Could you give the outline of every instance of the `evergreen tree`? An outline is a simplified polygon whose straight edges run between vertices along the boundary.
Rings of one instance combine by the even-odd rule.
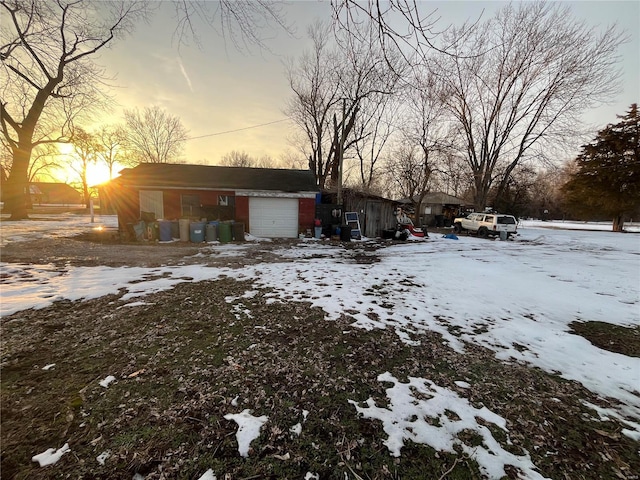
[[[622,231],[624,220],[640,213],[640,127],[637,104],[632,104],[628,113],[618,117],[620,122],[609,125],[599,132],[593,142],[582,147],[582,151],[575,161],[577,170],[563,188],[569,207],[578,213],[587,214],[592,217],[596,215],[606,215],[613,219],[613,231]]]

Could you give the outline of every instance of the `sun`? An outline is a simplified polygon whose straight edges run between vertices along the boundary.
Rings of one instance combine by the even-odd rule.
[[[95,163],[92,163],[87,166],[87,182],[90,187],[98,185],[106,182],[110,180],[109,168],[106,164],[99,162]],[[115,175],[119,168],[114,168],[113,174]]]
[[[80,163],[76,156],[73,146],[70,144],[61,144],[57,146],[59,151],[64,160],[61,165],[56,171],[55,177],[67,183],[78,183],[80,180],[80,174],[81,168]],[[94,187],[107,182],[114,177],[118,176],[118,172],[125,167],[117,162],[113,166],[111,175],[107,164],[99,159],[95,161],[91,162],[87,165],[86,178],[88,187]]]

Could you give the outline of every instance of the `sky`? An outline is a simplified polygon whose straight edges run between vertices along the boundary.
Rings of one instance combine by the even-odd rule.
[[[238,51],[231,43],[211,29],[201,28],[202,46],[180,46],[174,37],[175,25],[170,3],[164,2],[149,24],[142,24],[132,35],[101,54],[98,61],[114,79],[112,92],[118,104],[111,114],[115,119],[122,118],[123,108],[143,108],[156,105],[181,118],[191,137],[200,137],[187,141],[184,158],[189,163],[215,163],[224,155],[233,150],[244,151],[255,157],[267,155],[277,159],[287,152],[296,152],[290,144],[296,130],[284,113],[291,92],[285,74],[285,62],[298,58],[309,45],[306,35],[307,26],[315,19],[329,19],[331,11],[329,1],[293,0],[285,7],[285,16],[296,33],[291,37],[281,30],[265,31],[267,50]],[[583,19],[590,25],[604,27],[615,22],[628,31],[631,40],[620,49],[623,89],[612,104],[588,113],[584,119],[596,130],[616,120],[615,114],[624,114],[630,105],[640,99],[640,1],[581,1],[568,2],[577,18]],[[459,24],[468,19],[486,18],[506,2],[465,1],[431,2],[423,1],[419,4],[429,11],[436,9],[440,20],[439,25]]]
[[[2,286],[1,318],[28,308],[42,309],[59,300],[79,301],[122,292],[118,308],[148,308],[147,294],[169,290],[183,282],[234,278],[249,285],[245,292],[224,300],[233,306],[236,315],[251,315],[251,298],[264,288],[269,303],[304,301],[322,309],[328,322],[350,312],[352,327],[344,331],[346,337],[361,330],[391,329],[403,343],[414,346],[423,332],[436,331],[450,348],[464,356],[466,342],[489,349],[500,360],[525,364],[579,383],[598,396],[618,400],[617,406],[597,406],[584,401],[596,422],[617,419],[623,426],[622,434],[640,441],[640,359],[599,349],[583,337],[570,333],[573,321],[597,321],[629,327],[640,324],[640,262],[637,233],[620,234],[602,230],[605,224],[523,221],[519,226],[519,235],[512,241],[490,241],[467,235],[454,240],[432,233],[431,238],[395,244],[376,251],[379,262],[356,265],[350,255],[370,252],[310,238],[271,251],[282,260],[237,268],[211,267],[195,264],[148,268],[130,267],[29,265],[0,263]],[[382,422],[386,447],[392,456],[402,456],[406,441],[427,444],[440,451],[452,451],[460,431],[470,428],[480,434],[493,454],[481,446],[468,452],[490,478],[501,478],[506,464],[516,464],[531,478],[540,478],[528,455],[516,456],[501,448],[484,424],[491,423],[509,433],[504,419],[490,410],[474,408],[465,393],[472,386],[468,378],[455,378],[455,390],[441,387],[427,378],[408,378],[406,383],[381,370],[377,379],[385,385],[388,401],[383,407],[370,398],[348,399],[354,415]],[[71,215],[43,217],[41,222],[25,221],[0,223],[3,242],[18,242],[50,235],[117,226],[116,216],[98,216],[92,224],[88,216]],[[270,414],[236,399],[230,406],[227,416],[238,424],[238,454],[244,456]],[[243,256],[251,243],[219,244],[203,244],[195,259],[222,256]],[[74,449],[74,444],[52,445],[43,452],[33,452],[36,461],[53,462]],[[120,380],[107,368],[90,388],[109,388]],[[39,367],[56,376],[55,358],[49,358]],[[304,431],[304,420],[291,417],[291,432]],[[372,290],[394,302],[393,310],[370,294]],[[210,479],[225,472],[204,471],[202,479]],[[453,421],[445,410],[454,410],[459,419]],[[439,422],[425,422],[425,417],[439,417]],[[340,282],[325,282],[326,278],[340,278]],[[413,274],[429,270],[428,277]],[[250,236],[250,241],[267,241]]]

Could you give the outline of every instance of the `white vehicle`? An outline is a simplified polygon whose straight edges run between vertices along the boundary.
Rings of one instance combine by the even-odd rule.
[[[501,232],[505,232],[506,238],[517,233],[517,222],[514,216],[494,213],[471,213],[466,217],[462,217],[454,219],[454,232],[461,233],[465,231],[474,233],[481,237],[486,238],[490,236],[496,236],[501,235]]]

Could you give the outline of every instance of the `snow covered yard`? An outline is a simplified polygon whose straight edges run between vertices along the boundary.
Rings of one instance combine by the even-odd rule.
[[[280,478],[502,478],[575,478],[634,478],[640,467],[640,235],[551,228],[563,225],[523,223],[516,241],[503,242],[464,237],[452,241],[433,233],[427,241],[395,244],[364,241],[345,246],[311,240],[280,244],[207,245],[180,264],[153,267],[57,264],[2,263],[2,468],[22,479],[66,475],[108,478],[225,478],[263,477]],[[43,230],[3,222],[2,243],[28,241],[31,236],[65,231],[48,221]],[[43,468],[33,458],[49,449],[56,461]],[[75,218],[70,233],[94,227]]]

